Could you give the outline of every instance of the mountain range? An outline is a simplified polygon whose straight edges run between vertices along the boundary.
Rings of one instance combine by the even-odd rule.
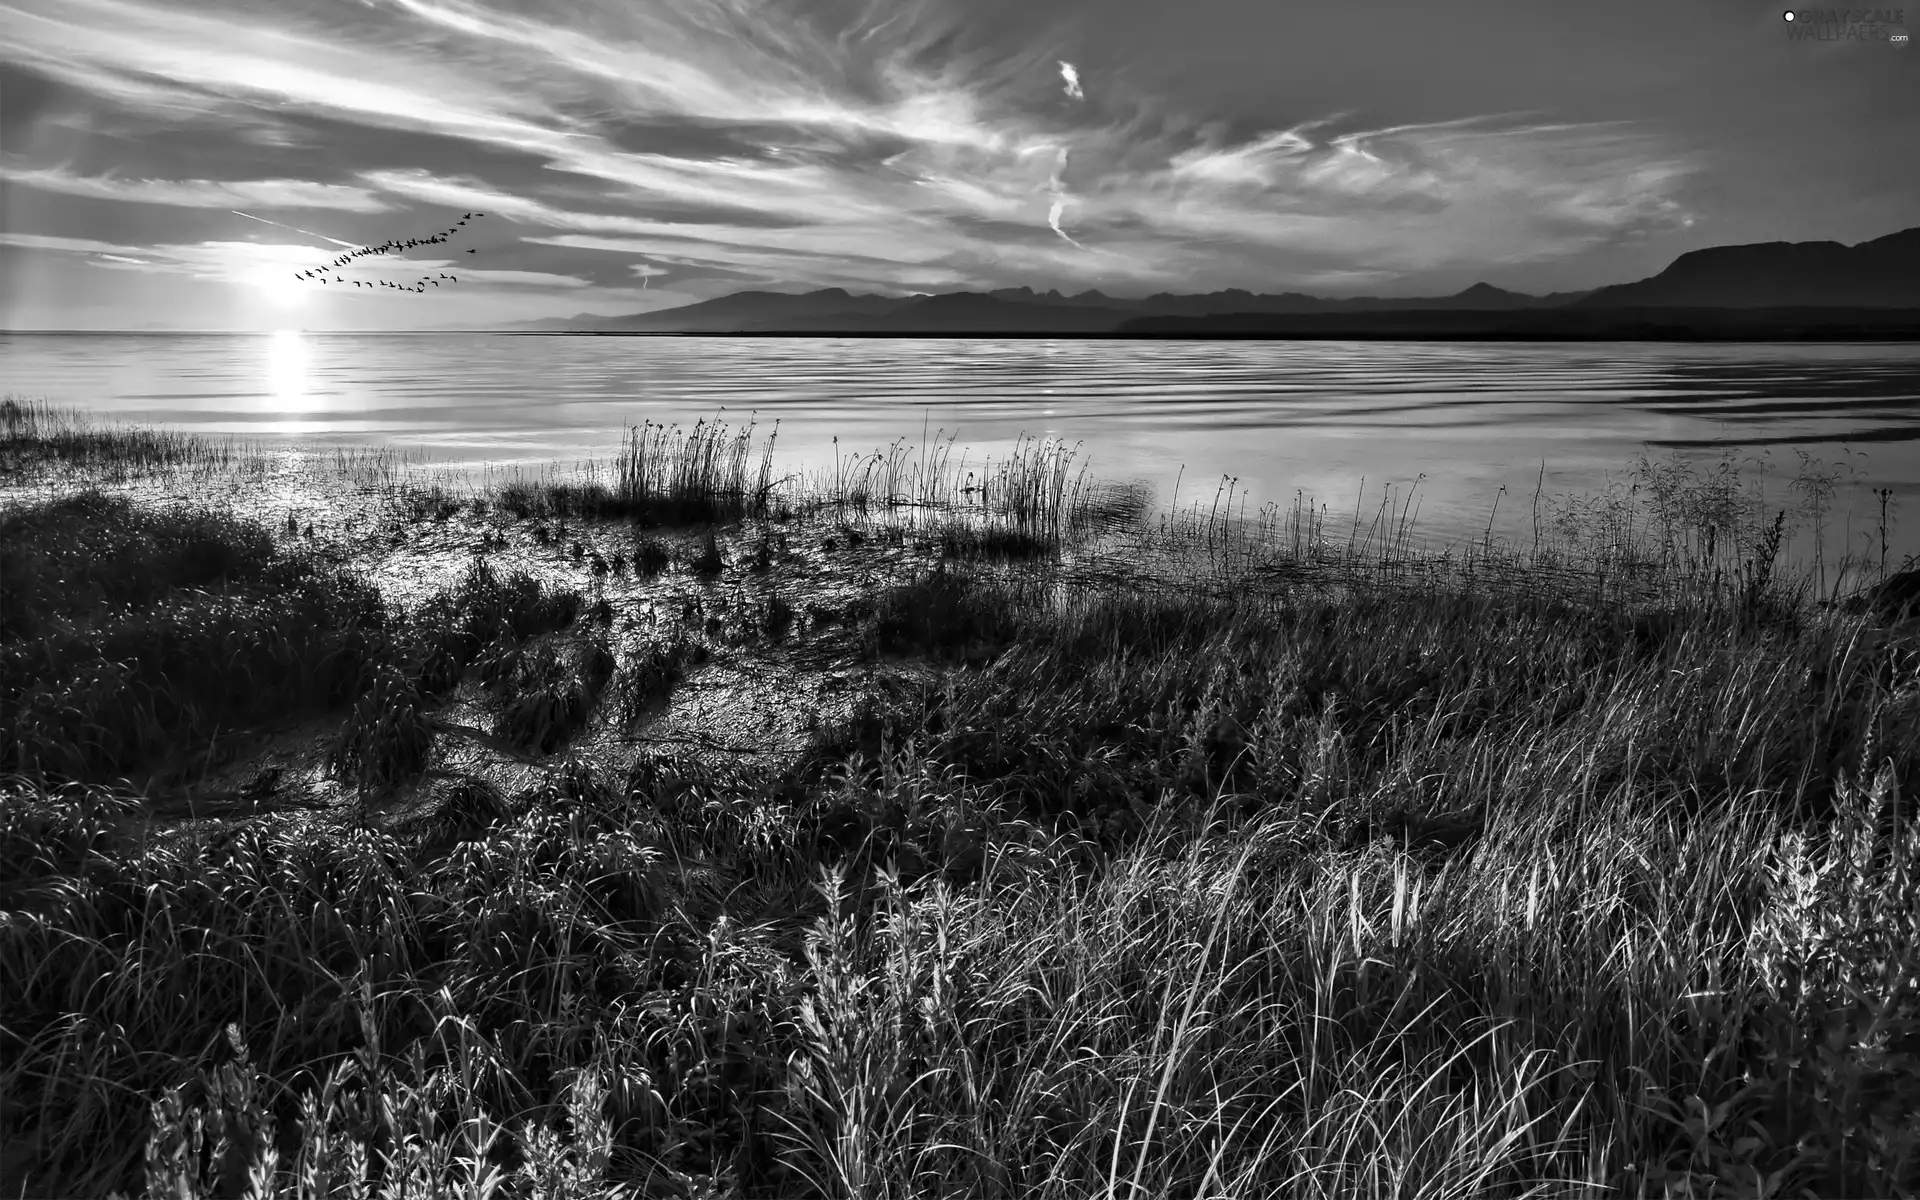
[[[1706,336],[1818,336],[1821,329],[1865,330],[1870,337],[1919,325],[1920,303],[1920,226],[1850,247],[1836,242],[1766,243],[1708,248],[1683,254],[1656,276],[1590,291],[1533,296],[1480,283],[1450,296],[1325,298],[1295,292],[1265,294],[1236,289],[1200,294],[1161,293],[1134,299],[1090,290],[1071,295],[1021,288],[896,296],[851,293],[838,287],[802,293],[746,291],[669,309],[615,316],[587,315],[521,323],[507,328],[535,332],[908,335],[915,334],[1222,336],[1492,336],[1553,337],[1685,336],[1690,328]]]

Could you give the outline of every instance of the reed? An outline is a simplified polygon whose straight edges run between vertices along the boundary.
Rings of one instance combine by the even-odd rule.
[[[988,458],[978,470],[969,470],[967,456],[953,459],[953,434],[915,445],[902,438],[885,451],[838,462],[831,478],[819,482],[812,505],[831,505],[844,519],[850,515],[867,521],[882,513],[890,525],[934,534],[960,556],[1023,557],[1057,554],[1078,535],[1137,522],[1145,513],[1146,497],[1138,486],[1100,484],[1091,478],[1077,448],[1059,440],[1021,436],[1001,459]]]
[[[771,472],[778,422],[763,442],[755,442],[755,422],[736,430],[717,420],[699,420],[690,428],[649,422],[626,430],[619,453],[611,463],[585,463],[575,478],[513,478],[492,489],[494,504],[519,519],[625,520],[644,525],[683,525],[734,521],[768,515],[777,483]]]
[[[82,411],[56,406],[47,401],[10,395],[0,400],[0,480],[52,468],[97,482],[124,479],[141,473],[193,467],[216,471],[231,468],[244,456],[245,448],[173,431],[94,422]]]

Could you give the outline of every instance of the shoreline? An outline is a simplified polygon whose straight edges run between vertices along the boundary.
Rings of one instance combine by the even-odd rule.
[[[1072,340],[1174,341],[1239,340],[1584,343],[1598,342],[1794,344],[1819,343],[1902,344],[1920,342],[1920,308],[1611,308],[1574,306],[1557,308],[1264,312],[1223,312],[1206,315],[1128,314],[1122,309],[1047,327],[1044,316],[945,317],[916,326],[909,321],[889,326],[822,316],[788,324],[762,322],[747,328],[630,329],[477,327],[456,329],[300,331],[363,335],[385,333],[410,335],[486,333],[530,336]],[[0,333],[207,336],[221,331],[119,330],[7,330]]]

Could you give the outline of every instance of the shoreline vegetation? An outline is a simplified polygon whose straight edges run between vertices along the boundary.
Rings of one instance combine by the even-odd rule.
[[[1633,490],[1534,502],[1531,538],[1424,547],[1392,492],[1341,520],[1307,500],[1249,515],[1230,482],[1183,509],[1093,477],[1072,447],[1034,440],[972,468],[949,439],[848,457],[806,479],[775,474],[775,428],[641,425],[611,463],[452,486],[391,451],[272,452],[10,400],[0,406],[0,1196],[631,1197],[1899,1196],[1920,1190],[1920,839],[1909,801],[1920,745],[1920,576],[1882,554],[1830,557],[1819,533],[1832,482],[1803,471],[1798,512],[1771,508],[1737,471],[1642,460]]]

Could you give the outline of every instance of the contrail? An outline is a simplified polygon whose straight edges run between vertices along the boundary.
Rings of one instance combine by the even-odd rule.
[[[1072,99],[1079,100],[1085,99],[1077,70],[1073,64],[1063,60],[1058,63],[1064,83],[1065,94]]]
[[[238,215],[252,220],[301,233],[305,235],[321,239],[343,247],[354,248],[356,244],[269,220],[235,210],[228,210],[234,215]]]

